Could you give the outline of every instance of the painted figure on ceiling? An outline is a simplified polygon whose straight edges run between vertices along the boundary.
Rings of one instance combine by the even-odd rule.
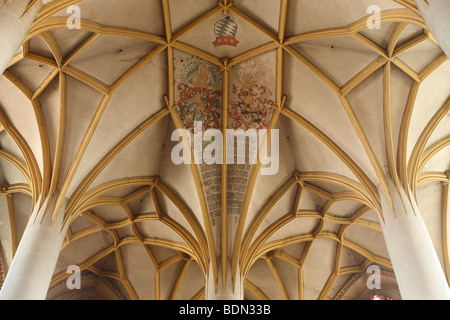
[[[183,63],[180,78],[180,82],[177,87],[179,96],[178,105],[180,116],[184,124],[187,129],[194,130],[194,121],[201,121],[203,124],[203,130],[214,129],[220,129],[221,123],[220,119],[222,110],[221,103],[222,91],[221,72],[215,65],[193,56],[186,59]]]
[[[230,100],[229,117],[230,120],[229,127],[236,130],[241,129],[245,130],[252,129],[267,129],[271,118],[274,102],[272,99],[272,92],[263,84],[264,66],[260,59],[255,58],[239,64],[233,69],[233,74],[238,81],[233,81]]]

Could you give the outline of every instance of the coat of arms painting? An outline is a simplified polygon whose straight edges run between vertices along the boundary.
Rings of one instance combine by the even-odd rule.
[[[194,132],[194,122],[202,122],[203,130],[214,129],[221,130],[222,124],[223,86],[223,76],[220,67],[199,57],[175,50],[175,87],[176,101],[180,117],[186,129]],[[229,75],[228,120],[228,129],[245,130],[254,129],[258,130],[267,128],[271,119],[274,102],[274,89],[270,82],[272,70],[271,65],[264,57],[257,56],[233,66]],[[239,26],[228,16],[216,22],[214,28],[215,42],[212,43],[214,47],[225,46],[236,47],[240,42],[235,38]]]

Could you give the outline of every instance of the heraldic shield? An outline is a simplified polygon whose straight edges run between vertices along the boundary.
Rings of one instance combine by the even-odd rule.
[[[214,27],[216,37],[216,41],[212,43],[215,47],[222,46],[226,45],[236,47],[239,42],[235,37],[237,32],[238,27],[236,23],[229,17],[225,17],[217,22]]]

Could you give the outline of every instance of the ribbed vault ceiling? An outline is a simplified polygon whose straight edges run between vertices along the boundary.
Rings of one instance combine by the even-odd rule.
[[[200,299],[204,297],[204,275],[211,266],[218,278],[224,252],[230,258],[233,272],[239,267],[245,275],[245,299],[300,299],[367,298],[367,287],[343,292],[346,282],[364,278],[366,268],[375,263],[385,270],[384,278],[388,294],[398,297],[379,221],[381,214],[376,186],[386,187],[385,174],[390,173],[415,194],[443,268],[448,272],[446,213],[443,206],[444,186],[450,167],[450,63],[427,29],[412,0],[273,0],[144,0],[53,0],[43,7],[21,50],[0,79],[0,160],[5,197],[1,197],[0,239],[7,268],[22,236],[31,208],[48,192],[70,199],[65,219],[71,223],[53,279],[52,299],[59,283],[67,278],[66,267],[77,264],[88,275],[86,297],[107,296],[105,289],[133,299]],[[260,164],[251,167],[238,214],[211,223],[203,170],[195,165],[176,166],[171,160],[173,130],[184,127],[177,105],[180,65],[188,58],[201,59],[221,73],[223,115],[231,105],[233,73],[246,62],[263,61],[266,68],[264,83],[272,93],[273,109],[268,128],[280,130],[280,170],[275,176],[259,175]],[[237,46],[214,46],[216,22],[228,16],[237,24]],[[68,6],[77,4],[81,11],[81,29],[67,30]],[[381,29],[369,30],[367,8],[375,4],[381,8]],[[232,197],[225,186],[218,195],[222,200]],[[223,226],[236,226],[224,236],[220,231]],[[220,118],[222,130],[228,125],[226,116]]]

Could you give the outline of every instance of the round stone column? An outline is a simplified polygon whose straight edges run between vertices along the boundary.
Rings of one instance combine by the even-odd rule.
[[[403,300],[450,300],[450,291],[446,278],[432,242],[425,224],[421,216],[417,205],[412,198],[412,196],[408,196],[403,189],[398,190],[392,181],[388,178],[389,189],[393,204],[393,210],[387,201],[383,191],[379,189],[384,220],[381,223],[386,244],[392,264],[397,280],[401,295]]]
[[[67,226],[63,228],[63,221],[66,204],[65,202],[61,208],[55,221],[51,224],[51,218],[54,206],[54,201],[48,205],[45,202],[41,209],[35,209],[29,220],[28,224],[22,237],[0,293],[0,300],[45,300],[67,230]]]
[[[450,59],[450,1],[448,0],[414,0],[423,17],[428,27],[435,38],[445,53]]]
[[[22,16],[30,1],[28,0],[14,0],[5,7],[5,0],[0,0],[0,76],[4,72],[14,56],[16,55],[25,39],[27,33],[38,12],[42,6],[42,1],[35,5],[26,15]]]

